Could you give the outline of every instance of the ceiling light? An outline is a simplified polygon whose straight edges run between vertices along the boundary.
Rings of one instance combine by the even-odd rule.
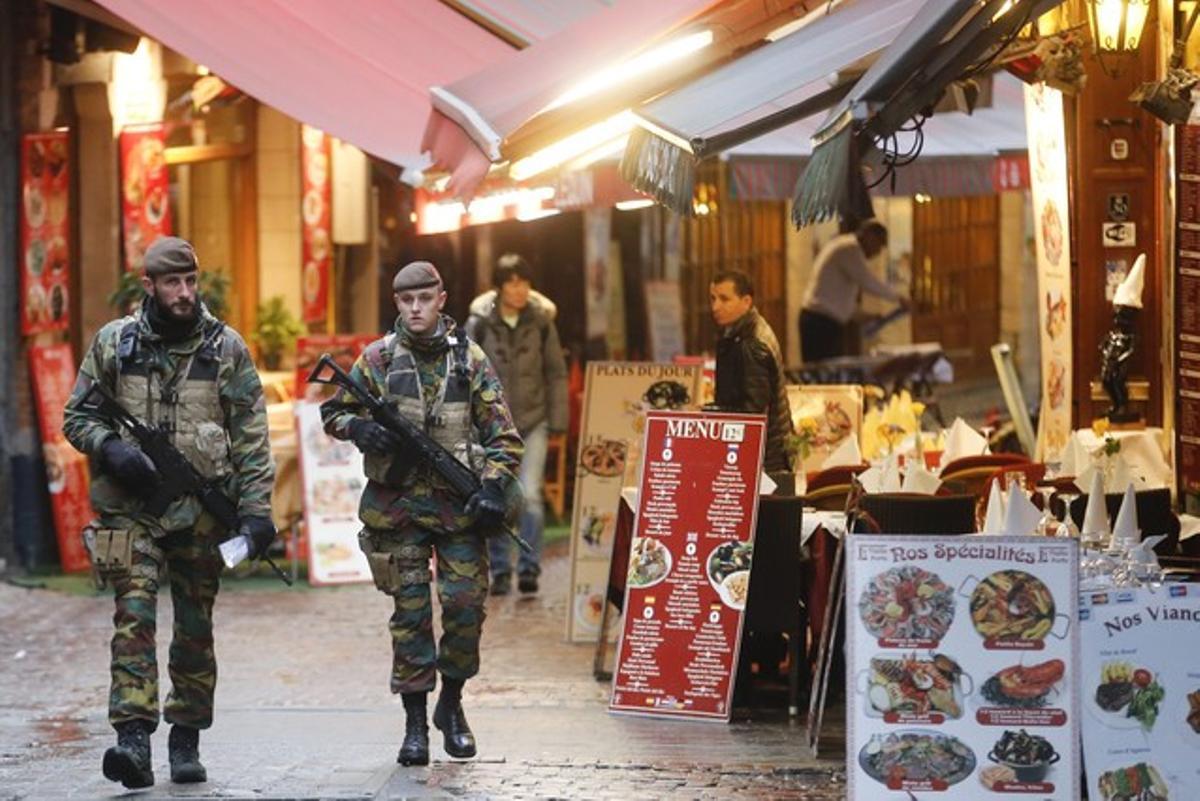
[[[1142,32],[1149,10],[1150,0],[1090,0],[1088,6],[1089,18],[1096,50],[1106,52],[1120,52],[1136,50],[1141,40]]]
[[[568,172],[583,170],[596,162],[623,152],[627,145],[630,134],[627,133],[594,149],[567,164],[565,168]]]
[[[654,205],[655,201],[649,198],[639,198],[630,200],[620,201],[615,203],[615,208],[620,211],[629,211],[648,207]]]

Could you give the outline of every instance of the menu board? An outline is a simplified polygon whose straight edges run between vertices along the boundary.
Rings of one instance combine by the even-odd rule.
[[[623,627],[617,651],[610,710],[674,717],[729,719],[742,624],[751,575],[758,492],[766,425],[764,416],[651,412],[647,416],[637,513],[627,575]]]
[[[307,125],[302,125],[302,279],[303,321],[307,323],[323,322],[327,319],[332,253],[331,224],[330,139],[323,131]]]
[[[1040,83],[1025,86],[1025,104],[1035,228],[1035,245],[1037,268],[1040,351],[1042,382],[1037,451],[1039,460],[1058,461],[1072,431],[1072,373],[1071,243],[1067,150],[1063,95],[1060,91]]]
[[[1200,585],[1177,584],[1156,588],[1131,588],[1082,593],[1080,600],[1081,693],[1084,712],[1083,745],[1089,798],[1098,801],[1125,801],[1129,799],[1179,800],[1200,798],[1200,638]]]
[[[566,637],[571,642],[596,642],[600,635],[621,487],[635,484],[646,412],[654,410],[694,410],[698,407],[702,373],[700,366],[626,362],[592,362],[587,365],[576,471],[571,538],[571,597],[567,608]],[[609,616],[613,626],[604,634],[615,640],[616,616]]]
[[[118,140],[121,163],[122,228],[124,240],[125,270],[140,271],[143,267],[145,251],[158,237],[172,234],[172,227],[168,196],[169,177],[165,159],[165,140],[162,122],[123,127]]]
[[[854,535],[847,546],[847,766],[849,798],[873,801],[912,798],[981,799],[1015,797],[1043,799],[1079,798],[1079,752],[1077,592],[1077,542],[1042,537]]]
[[[357,515],[361,495],[366,483],[363,471],[362,456],[353,443],[332,438],[323,430],[318,403],[298,402],[296,416],[304,513],[308,547],[309,582],[314,585],[336,584],[369,581],[371,577],[368,561],[358,544],[358,534],[362,527]]]
[[[89,473],[86,457],[74,449],[66,440],[62,432],[65,406],[75,382],[75,364],[71,348],[67,343],[48,346],[31,346],[28,353],[38,411],[38,421],[61,565],[65,573],[90,570],[90,561],[83,544],[81,532],[94,516],[89,497]]]
[[[1177,403],[1176,436],[1178,489],[1186,510],[1194,514],[1200,512],[1200,125],[1176,126],[1178,162],[1176,190],[1177,202],[1177,250],[1175,282],[1176,293],[1174,331],[1175,335]]]
[[[20,234],[21,260],[21,332],[26,335],[67,328],[69,317],[68,291],[70,262],[70,237],[69,190],[70,184],[69,137],[65,130],[44,133],[27,134],[22,137],[21,154],[22,200]]]

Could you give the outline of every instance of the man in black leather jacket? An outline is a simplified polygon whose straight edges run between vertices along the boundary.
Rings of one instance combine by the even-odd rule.
[[[763,470],[769,473],[790,472],[791,466],[786,447],[787,437],[793,433],[791,414],[786,394],[781,350],[774,332],[754,307],[754,291],[749,277],[740,271],[729,270],[718,273],[710,285],[710,305],[714,321],[721,330],[716,349],[715,403],[723,411],[761,413],[767,414],[767,436]]]

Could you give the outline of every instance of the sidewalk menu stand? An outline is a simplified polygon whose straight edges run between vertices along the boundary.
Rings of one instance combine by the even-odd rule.
[[[626,583],[623,626],[618,644],[610,711],[728,721],[746,600],[748,596],[765,428],[763,416],[652,412],[647,414],[638,504]]]
[[[911,797],[979,800],[1008,798],[1067,799],[1080,797],[1077,599],[1078,550],[1076,541],[1040,537],[962,536],[890,536],[854,534],[847,544],[847,798],[860,801]]]
[[[1124,798],[1153,799],[1200,799],[1200,637],[1200,587],[1194,584],[1176,584],[1153,588],[1127,588],[1083,593],[1080,599],[1080,630],[1082,661],[1080,681],[1084,722],[1083,743],[1089,798],[1106,801]]]

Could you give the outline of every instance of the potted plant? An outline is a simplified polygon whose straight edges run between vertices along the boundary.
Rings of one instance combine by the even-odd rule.
[[[226,275],[216,271],[206,271],[199,274],[199,294],[209,312],[219,319],[223,319],[227,308],[227,297],[230,280]],[[145,294],[141,281],[140,271],[123,271],[114,290],[107,298],[109,304],[123,314],[132,313],[140,303]]]
[[[263,364],[267,370],[279,370],[284,353],[292,350],[299,335],[303,333],[303,329],[287,307],[282,296],[277,295],[268,299],[266,303],[258,305],[257,314],[257,323],[252,337],[258,345]]]

